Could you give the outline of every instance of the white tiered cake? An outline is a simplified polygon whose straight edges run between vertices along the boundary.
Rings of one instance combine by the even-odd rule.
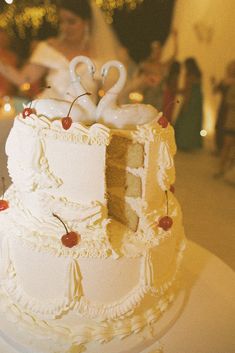
[[[34,352],[45,353],[67,352],[108,353],[139,353],[148,342],[146,331],[151,332],[151,325],[157,322],[177,293],[176,278],[185,242],[180,208],[173,192],[175,174],[173,160],[175,149],[173,129],[162,115],[158,113],[146,123],[133,125],[130,106],[122,107],[123,111],[130,109],[122,128],[117,128],[111,118],[117,108],[109,102],[105,105],[103,99],[99,113],[94,119],[98,121],[88,125],[55,115],[42,115],[37,109],[37,102],[17,116],[7,141],[8,167],[12,183],[0,204],[0,242],[1,246],[0,269],[0,295],[1,311],[0,328],[19,346]],[[135,112],[147,107],[133,105]],[[10,332],[17,322],[18,331]]]

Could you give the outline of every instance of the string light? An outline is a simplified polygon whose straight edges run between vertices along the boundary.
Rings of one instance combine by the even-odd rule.
[[[58,23],[57,8],[58,0],[22,0],[15,2],[12,0],[5,0],[6,4],[11,4],[11,6],[7,6],[0,14],[0,28],[8,29],[8,30],[13,32],[15,28],[16,28],[20,37],[24,39],[26,35],[28,28],[32,28],[35,35],[45,20],[46,21],[56,28]],[[106,20],[108,23],[112,23],[114,10],[117,9],[128,8],[126,9],[132,10],[136,8],[138,4],[142,3],[145,0],[90,0],[95,2],[98,7],[101,8],[105,15]]]
[[[113,19],[113,14],[115,9],[123,9],[121,8],[126,7],[130,10],[134,10],[137,6],[139,4],[145,0],[95,0],[96,3],[98,7],[102,8],[102,9],[105,13],[106,19],[108,23],[112,23]]]
[[[138,92],[131,92],[129,95],[129,99],[133,102],[137,103],[141,103],[142,102],[144,98],[142,94]]]
[[[207,131],[203,129],[203,130],[200,131],[200,135],[203,137],[206,137],[207,135]]]
[[[6,112],[10,112],[12,108],[10,103],[5,103],[4,106],[4,111]]]
[[[12,5],[5,8],[0,14],[0,28],[3,28],[14,34],[14,30],[16,29],[21,39],[25,39],[28,28],[32,28],[33,34],[37,34],[37,32],[45,20],[46,21],[56,28],[58,21],[57,12],[55,3],[53,3],[49,0],[45,0],[41,1],[20,1],[20,4],[12,3]]]

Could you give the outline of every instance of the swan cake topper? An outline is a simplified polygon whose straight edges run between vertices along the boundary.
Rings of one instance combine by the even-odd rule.
[[[91,125],[91,124],[98,123],[104,124],[111,128],[124,129],[130,129],[150,122],[155,119],[158,119],[161,115],[157,109],[150,105],[146,104],[130,104],[118,105],[118,97],[123,89],[127,79],[127,75],[125,67],[120,61],[114,60],[109,61],[104,64],[101,69],[101,76],[104,82],[111,68],[115,68],[118,70],[119,76],[115,83],[105,94],[96,105],[89,95],[85,94],[87,91],[81,81],[81,77],[77,72],[77,66],[82,63],[86,65],[90,77],[93,81],[96,70],[95,65],[90,58],[83,56],[77,56],[70,61],[69,68],[71,83],[75,92],[79,99],[73,106],[71,110],[70,115],[73,121]],[[30,107],[36,110],[38,115],[44,115],[49,119],[65,117],[68,112],[71,105],[71,102],[64,100],[48,98],[49,99],[38,99],[34,100],[30,103]]]
[[[98,104],[96,111],[96,121],[104,123],[108,126],[113,128],[124,129],[132,128],[137,125],[145,124],[157,118],[159,114],[158,110],[153,107],[153,106],[145,104],[132,104],[118,105],[118,96],[124,88],[126,82],[127,76],[126,70],[123,64],[116,60],[106,62],[101,69],[101,75],[104,80],[107,77],[108,73],[111,68],[116,68],[119,72],[119,77],[117,81],[106,93],[102,98]]]

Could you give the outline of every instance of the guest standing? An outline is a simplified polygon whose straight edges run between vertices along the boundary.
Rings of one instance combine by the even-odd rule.
[[[217,114],[217,116],[215,128],[215,145],[217,152],[220,152],[223,146],[224,138],[224,128],[226,120],[227,112],[227,106],[226,97],[230,86],[235,79],[235,62],[234,60],[230,62],[229,62],[226,68],[226,72],[225,76],[220,82],[216,82],[215,78],[213,77],[211,78],[211,82],[214,95],[215,94],[219,93],[221,96],[221,98]]]
[[[203,96],[201,87],[202,83],[202,75],[198,65],[194,58],[187,58],[184,63],[185,69],[185,80],[184,87],[182,91],[183,97],[183,103],[176,121],[175,126],[175,132],[177,147],[182,150],[187,151],[191,151],[202,147],[202,141],[201,137],[200,132],[202,128],[203,112]]]
[[[178,51],[178,39],[177,32],[174,30],[172,34],[174,42],[173,54],[168,60],[164,61],[162,59],[162,44],[158,41],[152,41],[150,48],[150,54],[147,59],[140,63],[136,72],[132,79],[126,87],[124,93],[127,97],[130,92],[135,91],[142,93],[143,97],[143,102],[146,104],[150,104],[154,106],[159,110],[162,110],[163,89],[164,85],[164,81],[169,71],[170,66],[175,59]]]
[[[164,114],[164,116],[169,120],[167,121],[172,122],[172,119],[175,107],[176,101],[176,97],[178,93],[179,89],[178,87],[179,83],[180,69],[180,63],[177,61],[173,61],[170,67],[169,72],[166,78],[163,93],[163,101],[162,110]]]
[[[231,157],[232,149],[235,149],[235,60],[233,63],[233,78],[230,79],[229,87],[226,95],[225,102],[227,108],[226,117],[223,129],[224,138],[222,147],[220,155],[219,170],[215,175],[215,177],[219,177],[223,175],[228,172],[229,168],[231,167],[230,163],[232,159]],[[234,176],[234,183],[235,181],[235,174]]]

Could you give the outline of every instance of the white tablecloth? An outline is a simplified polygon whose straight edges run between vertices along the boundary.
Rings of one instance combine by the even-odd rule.
[[[177,319],[175,318],[159,335],[160,342],[154,344],[142,353],[229,353],[235,353],[235,273],[225,264],[219,259],[208,251],[189,241],[183,264],[183,278],[187,286],[181,295],[183,304],[177,314]],[[0,353],[18,353],[9,346],[0,337]],[[169,315],[173,314],[169,310]]]

